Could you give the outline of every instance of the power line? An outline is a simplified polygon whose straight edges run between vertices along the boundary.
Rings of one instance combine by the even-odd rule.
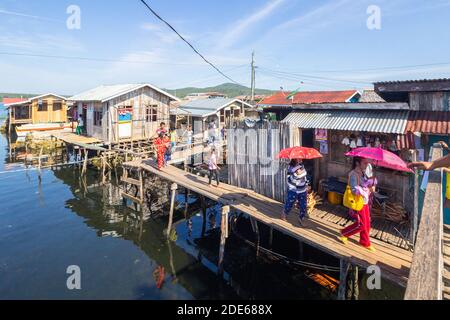
[[[426,67],[437,66],[450,65],[450,62],[440,62],[440,63],[418,64],[414,65],[392,66],[381,67],[371,68],[351,69],[329,70],[315,70],[305,71],[307,70],[299,71],[291,71],[290,73],[298,74],[301,73],[306,73],[310,74],[319,73],[332,73],[355,72],[360,72],[375,71],[396,70],[418,68],[422,68]],[[283,70],[279,70],[277,71],[283,72]]]
[[[197,64],[166,62],[158,62],[146,60],[129,60],[117,59],[97,58],[83,57],[75,56],[53,55],[44,54],[28,53],[6,52],[0,52],[0,55],[13,56],[22,56],[29,57],[48,58],[56,59],[75,60],[89,61],[100,62],[113,62],[120,63],[143,64],[167,65],[193,66],[199,66],[204,64],[195,63]]]
[[[373,82],[366,81],[368,82],[355,80],[337,79],[322,77],[318,77],[307,75],[298,76],[294,74],[284,73],[273,71],[269,69],[264,68],[260,68],[260,72],[273,77],[281,79],[286,80],[297,82],[304,81],[302,82],[310,81],[308,82],[329,83],[327,84],[334,83],[344,83],[352,85],[369,85]]]
[[[191,43],[187,40],[169,23],[165,20],[150,7],[145,0],[140,0],[148,9],[154,16],[168,26],[171,30],[177,34],[180,39],[184,41],[190,48],[208,64],[224,77],[229,80],[236,84],[240,85],[242,85],[227,75],[223,72],[211,62],[202,55]]]
[[[310,85],[318,87],[336,90],[336,86],[334,86],[330,83],[325,83],[321,81],[308,79],[301,80],[298,78],[292,78],[269,73],[268,73],[261,71],[260,73],[265,77],[270,79],[274,78],[287,81],[293,82],[297,84],[301,82],[304,85]]]
[[[278,71],[266,68],[260,68],[272,73],[282,75],[287,75],[293,77],[311,79],[315,79],[328,81],[335,82],[342,82],[356,84],[362,84],[366,85],[374,82],[376,81],[369,81],[371,80],[366,81],[356,80],[347,79],[333,78],[317,76],[315,76],[307,74],[301,74],[293,73]]]

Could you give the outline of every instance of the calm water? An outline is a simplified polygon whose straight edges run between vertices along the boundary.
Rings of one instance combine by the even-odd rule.
[[[256,259],[254,250],[236,237],[231,236],[227,246],[225,276],[221,278],[216,275],[218,240],[219,206],[210,206],[204,225],[196,198],[190,198],[189,214],[193,217],[187,221],[183,220],[184,196],[178,198],[176,233],[169,242],[162,234],[168,220],[163,214],[168,211],[165,206],[158,216],[142,218],[139,214],[121,204],[117,189],[113,184],[102,187],[98,185],[97,172],[90,171],[85,185],[80,179],[76,168],[65,168],[43,171],[41,183],[36,171],[22,172],[22,164],[10,163],[7,142],[4,136],[0,136],[0,272],[0,299],[247,299],[333,299],[334,295],[305,276],[305,270],[292,268],[284,264],[262,258]],[[66,286],[66,268],[75,264],[81,268],[81,291],[69,291]],[[361,298],[399,298],[402,291],[386,284],[382,292],[366,294],[362,288]],[[297,250],[295,241],[276,234],[273,246],[288,255]],[[322,256],[317,252],[311,251],[306,253],[310,260],[338,266],[337,260]],[[164,268],[162,286],[158,288],[155,271]]]

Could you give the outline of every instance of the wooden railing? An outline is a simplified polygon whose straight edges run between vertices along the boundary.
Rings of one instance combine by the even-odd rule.
[[[442,300],[443,284],[442,280],[443,266],[443,187],[442,170],[436,170],[429,173],[428,184],[425,195],[423,208],[418,230],[414,254],[409,277],[405,296],[405,300]],[[442,146],[438,145],[434,145],[432,151],[432,159],[433,161],[443,156]]]

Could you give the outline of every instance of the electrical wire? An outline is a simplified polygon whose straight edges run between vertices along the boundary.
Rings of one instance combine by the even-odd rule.
[[[147,60],[140,60],[142,61],[134,60],[108,59],[104,58],[96,58],[84,57],[72,56],[54,55],[31,53],[4,52],[0,52],[0,55],[13,56],[22,56],[29,57],[48,58],[56,59],[75,60],[89,61],[100,62],[113,62],[120,63],[143,64],[167,65],[191,66],[200,66],[204,64],[196,63],[197,64],[166,62],[158,62]]]
[[[267,72],[280,75],[283,76],[288,76],[293,78],[304,79],[311,79],[322,80],[332,82],[339,82],[355,84],[365,84],[363,85],[371,84],[377,81],[367,80],[369,81],[354,80],[350,79],[332,78],[326,77],[316,76],[305,74],[300,74],[285,72],[278,71],[267,68],[264,68],[260,67],[260,69],[264,70]]]
[[[187,40],[169,23],[165,20],[157,13],[151,8],[145,0],[140,0],[156,18],[163,22],[166,25],[175,33],[177,34],[179,38],[183,41],[199,56],[208,64],[220,74],[227,79],[238,85],[242,85],[227,75],[223,72],[216,66],[206,58]]]
[[[306,73],[310,74],[319,73],[341,73],[356,72],[379,71],[393,70],[412,69],[418,69],[426,67],[439,66],[450,65],[450,62],[439,62],[441,63],[418,64],[414,65],[392,66],[372,68],[351,69],[329,70],[315,70],[305,71],[307,70],[301,71],[288,71],[291,73],[297,74],[300,73]],[[283,71],[288,72],[284,70],[277,70],[283,72]]]

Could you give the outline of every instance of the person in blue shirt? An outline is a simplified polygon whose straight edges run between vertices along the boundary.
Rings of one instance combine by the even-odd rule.
[[[288,171],[287,184],[288,189],[284,209],[281,215],[281,219],[284,221],[287,221],[287,217],[291,211],[295,203],[298,201],[299,211],[299,222],[302,227],[307,214],[308,183],[307,173],[303,164],[301,160],[292,160],[289,167]]]

